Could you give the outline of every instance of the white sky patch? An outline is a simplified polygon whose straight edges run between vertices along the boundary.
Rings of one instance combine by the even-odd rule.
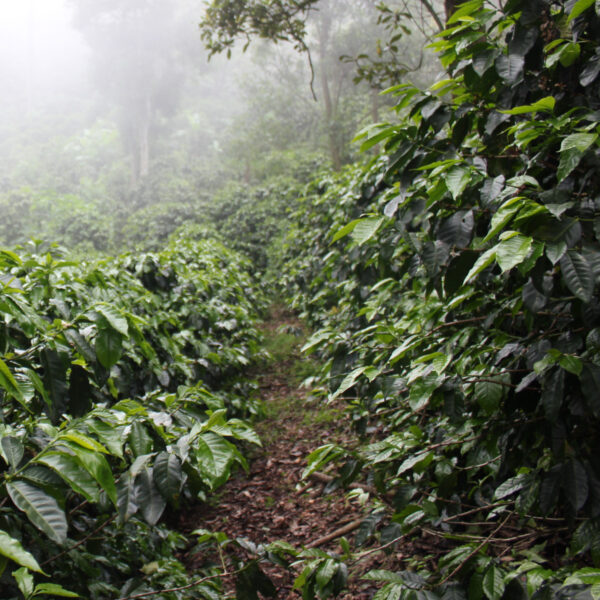
[[[53,89],[69,88],[86,77],[85,71],[88,51],[79,33],[71,27],[71,13],[63,0],[0,0],[0,87],[5,93],[26,96],[29,102],[35,102],[38,95],[44,94]]]

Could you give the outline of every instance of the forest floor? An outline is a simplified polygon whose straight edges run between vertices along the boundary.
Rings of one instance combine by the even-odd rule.
[[[345,533],[349,540],[370,507],[347,497],[347,491],[339,489],[328,492],[325,482],[311,479],[305,482],[302,477],[307,455],[317,447],[327,443],[350,445],[355,437],[341,406],[327,405],[320,399],[311,399],[301,382],[310,370],[308,359],[299,356],[304,334],[302,323],[278,307],[273,310],[264,327],[267,348],[274,359],[257,376],[261,395],[267,414],[266,418],[255,424],[264,446],[250,457],[250,473],[239,472],[221,489],[213,502],[198,506],[182,515],[180,529],[188,534],[198,528],[214,531],[222,531],[231,539],[244,538],[255,544],[265,544],[282,539],[297,548],[316,548],[341,555],[340,539]],[[348,590],[337,597],[346,600],[365,600],[373,597],[377,586],[372,582],[360,580],[361,574],[373,568],[388,567],[402,559],[402,554],[395,552],[386,556],[381,553],[373,553],[351,570]],[[265,563],[260,566],[273,582],[279,599],[298,599],[302,594],[292,588],[297,571]],[[210,557],[191,549],[183,559],[191,570],[203,566]]]

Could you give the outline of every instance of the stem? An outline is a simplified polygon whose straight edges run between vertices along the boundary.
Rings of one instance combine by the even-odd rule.
[[[242,572],[245,568],[242,568],[232,572],[225,572],[214,575],[204,577],[194,581],[192,583],[182,586],[159,590],[152,591],[128,596],[119,598],[118,600],[131,600],[180,591],[186,590],[197,586],[207,581],[223,578],[236,575]]]
[[[438,584],[442,585],[454,577],[466,564],[470,559],[482,549],[484,545],[494,538],[495,534],[499,532],[502,528],[508,521],[512,514],[509,514],[479,545],[448,575]]]
[[[50,563],[67,554],[73,550],[77,548],[83,544],[92,537],[98,533],[102,530],[108,525],[115,520],[117,515],[114,515],[110,517],[94,530],[83,538],[72,547],[64,550],[58,554],[48,559],[41,564],[42,567]]]

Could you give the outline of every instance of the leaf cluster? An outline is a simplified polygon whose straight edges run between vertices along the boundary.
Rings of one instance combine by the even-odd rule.
[[[539,568],[560,569],[569,559],[550,559],[550,555],[583,558],[598,566],[597,520],[600,514],[598,447],[598,336],[600,320],[596,286],[600,280],[598,97],[600,86],[597,43],[600,21],[594,2],[509,1],[502,10],[488,8],[478,0],[461,5],[433,44],[448,75],[425,93],[406,83],[387,91],[396,97],[398,122],[373,125],[358,136],[364,150],[383,144],[383,152],[367,166],[314,182],[303,198],[284,252],[283,282],[291,301],[319,329],[304,348],[326,360],[323,377],[329,399],[345,397],[363,443],[356,449],[322,447],[310,456],[313,471],[334,460],[341,461],[339,482],[368,481],[389,507],[390,523],[380,534],[384,540],[415,529],[438,539],[437,568],[418,586],[398,580],[382,598],[463,597],[463,591],[445,587],[448,580],[459,579],[471,598],[500,598],[510,586],[512,597],[575,597],[578,587],[559,592],[552,570],[537,581]],[[518,566],[534,544],[547,548],[519,578],[506,578],[502,558]],[[563,533],[559,541],[552,535],[558,526]],[[535,580],[544,589],[534,596]]]
[[[165,574],[170,582],[185,579],[185,570],[170,556],[182,542],[166,529],[155,528],[163,516],[190,500],[205,497],[226,481],[235,465],[247,467],[240,445],[261,443],[252,428],[239,418],[259,411],[259,405],[249,397],[253,386],[238,377],[258,353],[259,334],[254,326],[263,301],[255,293],[248,262],[213,240],[194,241],[177,236],[161,253],[131,254],[82,265],[68,261],[56,247],[45,250],[41,244],[19,254],[1,251],[0,336],[0,587],[13,593],[17,587],[26,598],[44,595],[115,597],[146,589],[149,582],[138,576],[138,570],[152,560],[167,561],[149,575]],[[53,583],[35,583],[31,572],[53,577]]]

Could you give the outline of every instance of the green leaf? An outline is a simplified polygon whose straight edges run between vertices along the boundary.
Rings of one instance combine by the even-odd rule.
[[[158,454],[154,462],[153,474],[154,482],[156,486],[165,499],[172,500],[177,497],[180,491],[182,483],[182,473],[181,464],[178,457],[174,454],[164,451]]]
[[[122,524],[128,520],[131,516],[137,512],[138,507],[135,501],[135,494],[136,492],[133,478],[130,473],[124,473],[116,484],[118,498],[117,505],[119,517],[119,523]]]
[[[585,552],[591,548],[596,549],[600,548],[600,525],[596,519],[586,519],[579,526],[574,533],[572,538],[571,547],[572,552],[577,553]]]
[[[41,573],[43,572],[33,555],[24,549],[19,541],[11,537],[4,531],[0,530],[0,555],[5,557],[30,570]]]
[[[529,253],[533,242],[532,238],[518,234],[502,241],[495,247],[496,253],[496,260],[503,272],[507,271],[523,262]]]
[[[11,436],[6,436],[1,439],[2,450],[7,459],[9,464],[14,471],[17,468],[24,455],[24,447],[22,443],[18,438]]]
[[[385,219],[381,218],[371,217],[371,218],[360,219],[354,228],[351,234],[354,241],[359,245],[363,244],[373,237]]]
[[[550,375],[544,378],[541,399],[545,414],[547,419],[552,422],[556,422],[558,418],[560,409],[562,405],[564,396],[564,371],[561,369],[554,369]]]
[[[443,221],[440,226],[438,232],[438,239],[444,242],[450,246],[457,246],[461,248],[467,247],[471,239],[474,227],[474,218],[472,210],[464,211],[458,211]]]
[[[229,475],[230,469],[236,457],[233,446],[223,438],[211,432],[207,432],[198,437],[197,444],[196,456],[203,470],[212,489],[214,489],[223,483]]]
[[[80,333],[77,329],[70,328],[65,330],[64,334],[69,343],[74,346],[77,351],[81,354],[88,363],[95,363],[96,355],[87,341]]]
[[[505,586],[502,571],[493,565],[488,568],[483,579],[483,590],[488,600],[500,600],[505,590]]]
[[[600,366],[588,362],[583,368],[580,377],[582,391],[587,402],[596,418],[600,417],[600,396],[597,391],[600,390]]]
[[[355,219],[340,229],[336,231],[332,238],[331,244],[346,236],[350,234],[361,220],[362,219]]]
[[[115,456],[123,459],[123,446],[125,442],[123,438],[123,431],[124,427],[116,427],[97,419],[87,421],[86,423],[91,432],[95,433],[102,444]]]
[[[520,474],[516,476],[507,480],[500,485],[496,490],[494,496],[497,499],[502,499],[507,497],[513,494],[522,489],[528,484],[529,480],[529,476],[525,474]]]
[[[527,282],[523,287],[522,294],[523,301],[525,305],[531,312],[536,313],[546,306],[548,299],[544,294],[537,290],[531,278]]]
[[[3,360],[0,358],[0,384],[8,394],[15,399],[29,412],[32,410],[27,406],[23,394],[14,377]]]
[[[475,277],[491,264],[493,263],[496,257],[496,249],[495,247],[488,250],[481,255],[467,274],[463,283],[467,283]]]
[[[569,372],[575,375],[580,376],[583,366],[581,359],[575,356],[564,354],[558,359],[559,365],[564,369]]]
[[[557,264],[564,255],[568,248],[567,244],[563,241],[560,241],[556,243],[550,243],[546,244],[545,251],[547,257],[553,265]]]
[[[455,201],[458,201],[469,183],[472,176],[471,170],[467,168],[457,166],[444,173],[443,177],[447,187]]]
[[[483,0],[469,0],[459,4],[457,9],[451,15],[447,22],[447,26],[458,22],[464,17],[469,16],[478,11],[482,8],[483,4]]]
[[[52,469],[77,493],[81,495],[91,502],[98,502],[99,498],[99,489],[96,484],[95,481],[82,465],[77,458],[69,454],[61,452],[46,452],[35,459],[37,463],[44,464]]]
[[[534,114],[540,111],[549,112],[553,112],[555,105],[555,98],[551,96],[547,96],[532,104],[519,106],[506,110],[498,111],[505,114],[517,115],[533,113]]]
[[[68,431],[58,436],[57,441],[64,439],[72,442],[83,448],[96,452],[107,454],[109,453],[102,445],[92,438],[76,431]]]
[[[562,181],[577,167],[583,156],[588,149],[598,138],[598,134],[584,133],[578,133],[570,135],[562,141],[560,151],[560,161],[557,173],[557,177],[558,183]]]
[[[34,596],[44,595],[64,597],[71,598],[77,598],[81,596],[73,592],[69,591],[65,589],[61,586],[57,584],[49,583],[43,583],[36,586],[34,592]]]
[[[12,573],[21,592],[27,599],[30,598],[33,593],[34,589],[34,578],[25,567],[22,567]]]
[[[412,470],[418,473],[422,472],[430,465],[433,460],[434,456],[433,452],[426,453],[418,453],[404,460],[399,467],[395,476],[399,476],[407,471]]]
[[[583,507],[587,500],[589,491],[588,478],[584,467],[579,460],[572,458],[565,463],[562,475],[562,486],[566,496],[575,511],[579,510]]]
[[[57,501],[43,490],[24,481],[16,480],[6,483],[6,489],[15,506],[25,513],[35,526],[52,540],[59,544],[63,544],[67,536],[67,523],[64,511],[59,506]]]
[[[409,395],[409,405],[412,411],[419,411],[427,405],[433,393],[442,383],[443,379],[434,375],[430,375],[418,380],[411,384]]]
[[[592,269],[587,260],[580,254],[573,250],[568,250],[559,261],[564,282],[572,293],[582,301],[587,303],[591,301],[594,289],[594,277]]]
[[[145,426],[142,422],[136,420],[133,423],[127,440],[133,453],[136,458],[151,453],[153,446],[153,441]]]
[[[526,205],[527,199],[519,195],[518,197],[512,198],[505,202],[493,215],[490,224],[490,229],[489,231],[483,240],[484,243],[490,240],[502,230],[514,216],[517,213]]]
[[[567,22],[571,22],[574,19],[581,15],[587,9],[594,5],[595,0],[578,0],[574,5],[569,15]]]
[[[355,369],[345,376],[337,390],[331,395],[330,399],[334,400],[337,398],[353,386],[357,380],[365,371],[367,367],[363,366]]]
[[[106,459],[103,454],[89,450],[70,441],[64,442],[76,456],[80,463],[97,482],[106,493],[109,499],[117,506],[117,496],[114,478],[110,467]]]
[[[490,415],[497,411],[504,394],[504,388],[500,383],[496,383],[493,381],[482,381],[475,384],[474,389],[475,397],[478,403],[481,407],[486,415]]]
[[[98,330],[95,342],[95,348],[98,359],[103,366],[108,369],[118,362],[122,352],[122,335],[113,329],[107,329]]]
[[[136,503],[138,504],[144,518],[149,525],[156,525],[160,518],[166,506],[166,500],[154,484],[152,468],[144,468],[135,479],[134,485],[135,489]]]
[[[95,307],[95,310],[103,316],[113,329],[120,333],[123,337],[127,338],[129,334],[127,319],[123,315],[120,310],[108,304],[100,304]]]
[[[519,78],[523,70],[525,59],[524,57],[513,53],[506,55],[501,55],[496,59],[495,66],[497,73],[509,84],[515,83]]]

